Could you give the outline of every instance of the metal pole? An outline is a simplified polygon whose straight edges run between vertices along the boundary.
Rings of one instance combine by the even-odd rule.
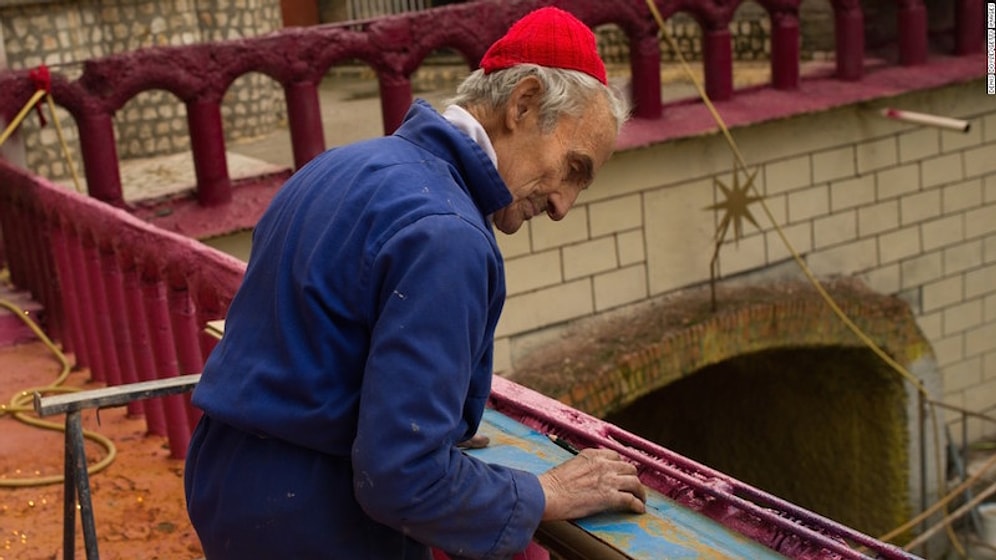
[[[79,504],[86,556],[87,560],[99,560],[98,545],[96,535],[95,522],[84,446],[84,442],[80,411],[68,412],[66,418],[66,443],[71,462]]]
[[[927,470],[926,434],[925,423],[927,421],[925,412],[926,406],[924,392],[918,392],[919,412],[919,426],[918,424],[920,447],[920,469],[921,473],[920,486],[920,512],[926,511],[927,507],[927,485],[926,480],[928,475]],[[926,517],[920,524],[920,535],[924,534],[928,526]],[[920,553],[925,553],[927,544],[925,541]]]
[[[64,466],[64,516],[63,539],[63,560],[75,560],[75,535],[76,501],[75,473],[73,455],[73,447],[69,437],[67,435],[64,445],[65,449]],[[67,434],[71,416],[67,414],[66,418]]]

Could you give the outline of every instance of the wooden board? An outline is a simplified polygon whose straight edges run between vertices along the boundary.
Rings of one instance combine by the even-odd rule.
[[[785,559],[782,555],[648,488],[647,513],[642,515],[619,513],[605,513],[574,521],[575,525],[631,558],[651,560],[710,559],[741,559],[748,560]],[[571,453],[555,444],[542,434],[493,410],[487,409],[478,432],[492,439],[488,447],[466,452],[486,462],[503,465],[539,474],[570,458]]]

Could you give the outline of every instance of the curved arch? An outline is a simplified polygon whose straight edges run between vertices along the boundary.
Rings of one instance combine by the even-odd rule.
[[[613,321],[584,328],[596,333],[558,351],[544,350],[543,355],[527,358],[509,374],[514,380],[586,412],[601,417],[698,370],[742,354],[789,347],[826,346],[860,347],[863,343],[835,316],[811,285],[798,283],[719,289],[719,311],[710,311],[708,289],[699,289],[660,302]],[[855,280],[839,280],[825,285],[845,313],[891,357],[908,368],[922,359],[934,360],[931,347],[917,326],[911,310],[900,299],[871,292]]]

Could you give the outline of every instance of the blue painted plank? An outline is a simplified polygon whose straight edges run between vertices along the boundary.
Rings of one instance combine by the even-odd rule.
[[[774,551],[648,488],[647,513],[642,515],[623,513],[605,513],[574,521],[576,525],[635,559],[657,560],[666,559],[673,560],[711,558],[757,560],[786,558]],[[553,443],[544,435],[496,411],[487,409],[479,432],[492,440],[485,449],[468,450],[468,454],[490,463],[499,464],[539,474],[571,457],[570,453]]]

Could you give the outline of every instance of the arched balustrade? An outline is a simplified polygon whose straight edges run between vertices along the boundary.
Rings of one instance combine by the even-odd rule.
[[[550,1],[514,2],[487,1],[448,6],[351,24],[290,28],[265,36],[212,43],[152,48],[88,60],[80,77],[73,80],[54,72],[51,87],[56,103],[68,109],[78,125],[83,162],[90,196],[115,205],[124,205],[112,115],[137,94],[153,89],[166,89],[186,104],[199,203],[208,206],[230,202],[233,186],[227,167],[220,105],[226,91],[239,76],[255,71],[275,79],[284,89],[295,166],[299,168],[325,148],[317,86],[331,67],[356,59],[368,65],[378,75],[384,131],[389,134],[402,120],[412,99],[411,75],[433,51],[446,48],[458,51],[473,68],[488,47],[517,17]],[[560,4],[591,26],[613,23],[623,29],[630,43],[632,92],[635,118],[658,119],[662,113],[659,46],[656,23],[645,3],[626,0],[580,0]],[[665,20],[679,12],[690,13],[703,29],[705,89],[714,101],[730,100],[734,95],[730,24],[736,8],[746,0],[721,0],[661,2],[655,2]],[[771,88],[789,90],[799,87],[799,0],[757,0],[771,17]],[[864,74],[864,19],[859,0],[833,0],[838,80],[861,80]],[[928,57],[926,6],[922,0],[898,0],[898,59],[901,65],[921,65]],[[981,0],[957,0],[955,7],[955,55],[979,52],[983,41]],[[0,112],[10,120],[35,91],[27,72],[8,72],[0,76]]]

